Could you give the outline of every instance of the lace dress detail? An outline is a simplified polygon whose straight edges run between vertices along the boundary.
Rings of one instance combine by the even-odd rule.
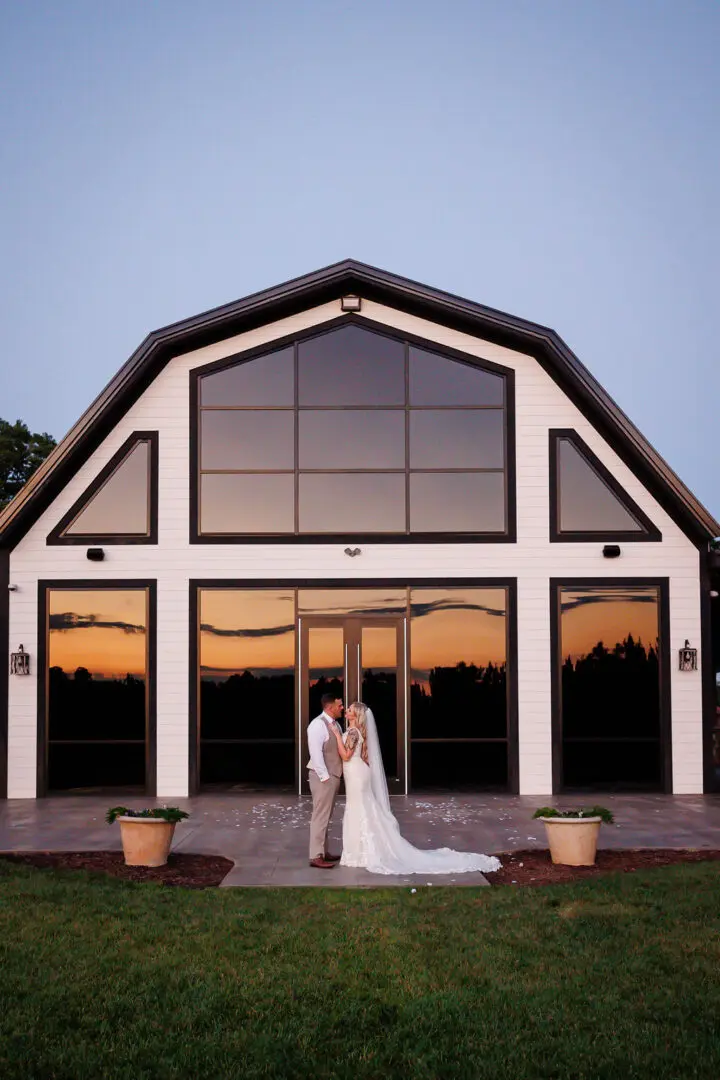
[[[346,799],[343,823],[343,846],[341,865],[363,868],[373,873],[389,875],[424,874],[451,874],[476,871],[487,873],[499,869],[501,864],[497,858],[475,853],[459,852],[446,848],[427,850],[416,848],[401,836],[397,818],[377,801],[371,786],[371,770],[362,758],[363,737],[356,728],[352,728],[342,737],[346,747],[354,744],[353,756],[343,765]]]

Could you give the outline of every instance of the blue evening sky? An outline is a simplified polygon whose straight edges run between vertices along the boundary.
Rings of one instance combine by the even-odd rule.
[[[349,256],[554,327],[710,510],[720,515],[715,429],[720,387],[717,346],[720,155],[720,4],[712,0],[374,0],[352,4],[318,0],[0,0],[0,360],[3,374],[0,415],[61,437],[150,330]]]

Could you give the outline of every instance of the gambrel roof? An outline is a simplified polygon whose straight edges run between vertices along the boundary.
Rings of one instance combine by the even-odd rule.
[[[0,516],[0,547],[9,548],[15,545],[171,358],[351,293],[533,356],[609,443],[688,536],[701,547],[720,534],[720,526],[553,330],[353,260],[346,260],[237,301],[155,331],[148,336]]]

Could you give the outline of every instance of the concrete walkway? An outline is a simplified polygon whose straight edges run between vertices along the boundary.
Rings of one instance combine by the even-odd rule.
[[[103,818],[109,805],[125,802],[131,806],[170,803],[189,811],[191,818],[176,828],[174,851],[224,855],[236,865],[222,884],[229,886],[340,886],[363,887],[399,885],[487,885],[482,875],[385,877],[338,866],[327,872],[308,867],[307,848],[311,801],[292,796],[231,794],[203,795],[192,799],[152,800],[106,796],[66,796],[37,800],[10,800],[0,803],[0,851],[119,850],[119,827],[106,825]],[[449,847],[492,854],[546,846],[543,824],[532,821],[532,814],[538,805],[574,806],[598,803],[612,809],[617,824],[602,827],[599,846],[610,848],[720,848],[720,796],[594,796],[577,799],[480,795],[419,795],[391,800],[405,837],[419,847]],[[340,799],[331,830],[331,849],[339,853],[344,802]]]

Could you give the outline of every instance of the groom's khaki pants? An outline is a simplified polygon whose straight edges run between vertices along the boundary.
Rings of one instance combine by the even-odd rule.
[[[332,776],[326,781],[321,781],[314,769],[308,769],[308,775],[313,803],[313,808],[310,829],[309,858],[314,859],[323,856],[327,851],[327,836],[330,820],[332,815],[340,785],[340,778]]]

